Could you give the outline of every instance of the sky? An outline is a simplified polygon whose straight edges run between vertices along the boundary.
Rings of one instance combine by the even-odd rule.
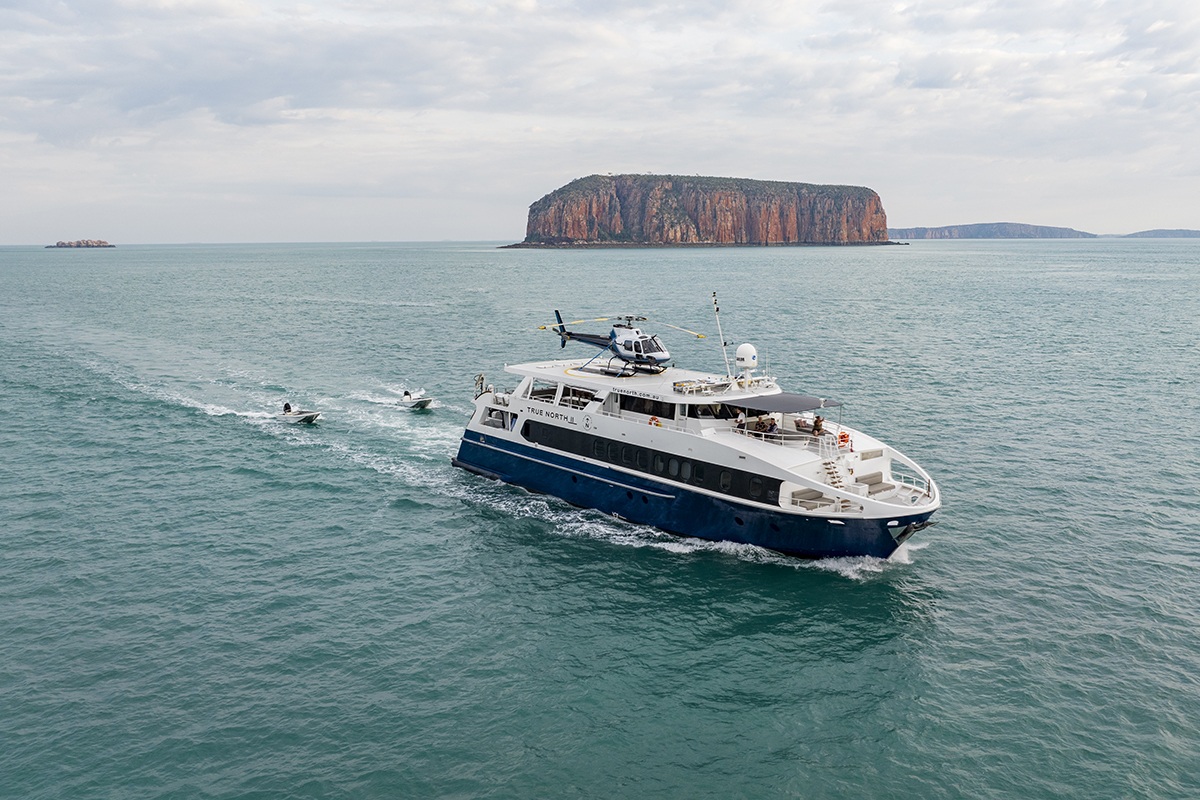
[[[1150,228],[1200,228],[1200,3],[1195,0],[932,0],[925,2],[742,0],[666,3],[601,0],[254,2],[247,0],[0,0],[0,244],[48,244],[61,239],[100,238],[116,243],[324,241],[521,240],[530,203],[574,178],[595,173],[694,174],[868,186],[880,194],[892,228],[1009,221],[1119,234]]]

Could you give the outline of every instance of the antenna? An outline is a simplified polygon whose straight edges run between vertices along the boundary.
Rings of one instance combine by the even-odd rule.
[[[716,291],[714,291],[712,297],[715,315],[718,328],[718,332],[721,339],[722,350],[727,372],[727,377],[732,383],[732,375],[730,369],[726,349],[728,344],[724,340],[719,318],[719,309]]]

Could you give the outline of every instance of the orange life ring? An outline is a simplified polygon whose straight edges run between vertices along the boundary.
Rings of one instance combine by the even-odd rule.
[[[653,426],[661,427],[661,423],[656,416],[652,416],[649,420],[649,424]]]
[[[850,438],[849,434],[843,431],[839,433],[838,437],[839,447],[843,447],[849,444]]]

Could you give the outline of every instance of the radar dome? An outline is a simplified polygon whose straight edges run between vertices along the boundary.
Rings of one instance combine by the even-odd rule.
[[[757,368],[757,352],[755,347],[748,343],[738,346],[736,353],[736,364],[739,370],[746,371],[752,370]]]

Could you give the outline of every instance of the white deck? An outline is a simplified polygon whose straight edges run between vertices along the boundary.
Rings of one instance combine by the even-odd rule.
[[[726,402],[751,406],[753,398],[781,393],[780,389],[771,378],[753,378],[747,388],[736,382],[730,386],[728,377],[710,373],[671,367],[656,375],[638,371],[628,375],[606,375],[593,370],[599,360],[574,359],[558,361],[529,363],[505,366],[506,373],[548,381],[567,381],[574,385],[600,390],[614,390],[648,396],[667,402],[683,403],[692,402]],[[689,391],[678,391],[675,384],[689,384]],[[590,368],[583,369],[590,362]]]

